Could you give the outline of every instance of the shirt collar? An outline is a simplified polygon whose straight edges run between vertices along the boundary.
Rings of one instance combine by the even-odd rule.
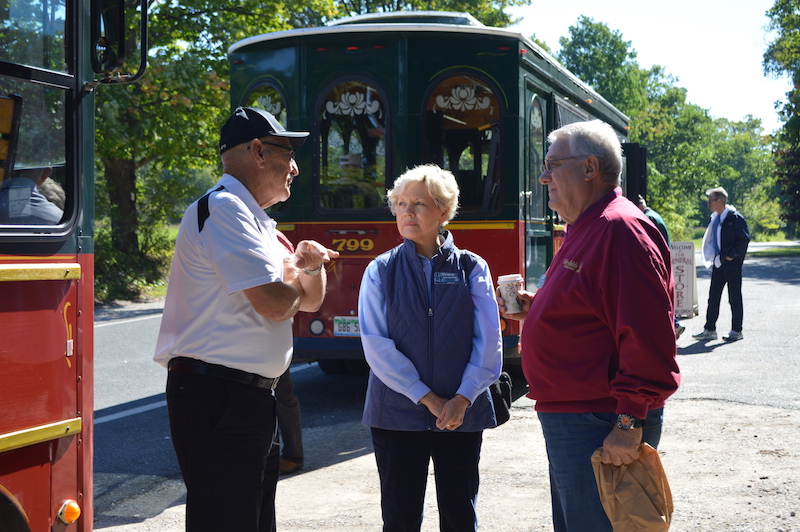
[[[569,233],[585,216],[596,208],[601,206],[603,208],[615,199],[622,195],[622,191],[621,187],[615,187],[612,191],[605,195],[596,202],[590,206],[571,224],[567,224],[565,228],[565,235]]]
[[[236,178],[230,174],[225,173],[217,184],[224,186],[226,190],[240,198],[252,213],[257,221],[267,226],[275,227],[277,223],[267,215],[264,209],[260,206],[246,187]]]

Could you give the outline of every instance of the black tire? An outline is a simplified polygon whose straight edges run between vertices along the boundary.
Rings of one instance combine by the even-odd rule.
[[[345,364],[345,360],[331,359],[321,359],[317,361],[320,368],[325,374],[334,375],[345,375],[349,374],[348,369]]]

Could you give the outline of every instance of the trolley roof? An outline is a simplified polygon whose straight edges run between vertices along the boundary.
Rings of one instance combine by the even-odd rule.
[[[399,11],[393,12],[365,14],[336,20],[325,26],[287,30],[254,36],[239,41],[231,45],[228,50],[229,55],[245,47],[265,42],[313,36],[355,33],[396,32],[400,33],[429,32],[476,34],[508,38],[516,38],[543,60],[569,79],[573,83],[616,114],[625,123],[629,122],[629,118],[588,85],[563,66],[545,50],[524,35],[507,29],[486,26],[467,13],[436,11]]]

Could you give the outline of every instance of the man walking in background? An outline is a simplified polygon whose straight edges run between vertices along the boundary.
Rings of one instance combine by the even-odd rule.
[[[742,280],[742,268],[750,238],[748,227],[745,218],[731,205],[727,205],[728,194],[724,188],[719,187],[706,190],[709,207],[712,211],[711,220],[704,236],[702,247],[705,266],[712,269],[711,282],[709,293],[706,323],[702,332],[692,336],[697,340],[706,341],[717,339],[716,324],[719,315],[722,292],[727,283],[732,315],[732,330],[723,339],[730,342],[743,339],[742,329],[743,315]]]

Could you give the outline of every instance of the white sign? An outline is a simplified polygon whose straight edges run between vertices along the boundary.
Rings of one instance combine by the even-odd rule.
[[[671,242],[672,260],[672,269],[674,280],[675,306],[675,316],[682,318],[691,318],[698,314],[697,287],[694,242]]]

